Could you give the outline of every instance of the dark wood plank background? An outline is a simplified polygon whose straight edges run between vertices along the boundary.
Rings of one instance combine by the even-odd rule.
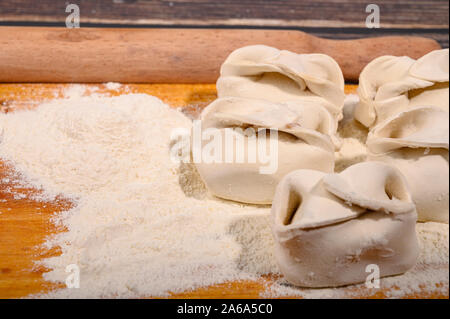
[[[82,27],[96,26],[115,27],[119,26],[134,27],[209,27],[232,28],[239,27],[260,28],[298,29],[320,36],[332,38],[357,38],[369,36],[396,35],[416,35],[430,37],[439,41],[443,47],[448,47],[449,39],[449,4],[447,0],[431,0],[427,1],[407,0],[365,0],[320,0],[312,1],[290,0],[273,1],[267,0],[222,0],[216,1],[204,0],[72,0],[0,0],[0,25],[52,25],[63,26],[67,14],[64,9],[68,3],[78,4],[80,8]],[[369,29],[365,27],[366,7],[370,3],[376,3],[380,8],[381,29]]]

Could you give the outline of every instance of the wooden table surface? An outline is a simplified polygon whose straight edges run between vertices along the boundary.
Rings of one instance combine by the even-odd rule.
[[[444,47],[448,47],[449,5],[447,0],[418,1],[414,0],[379,0],[375,2],[380,8],[381,29],[369,29],[365,27],[366,14],[365,9],[369,1],[363,0],[321,0],[309,1],[287,0],[274,1],[266,0],[224,0],[218,1],[196,0],[79,0],[70,2],[59,0],[1,0],[0,5],[0,25],[49,26],[64,26],[67,15],[65,8],[68,3],[76,3],[80,6],[81,27],[142,27],[239,28],[260,28],[301,30],[318,36],[340,39],[360,38],[370,36],[399,35],[414,35],[434,38]],[[59,250],[45,251],[36,248],[43,243],[46,236],[58,231],[50,222],[52,213],[62,211],[70,207],[71,203],[60,201],[48,203],[35,202],[27,199],[15,199],[8,190],[12,185],[3,182],[0,186],[0,263],[0,298],[18,298],[57,287],[42,280],[43,269],[33,267],[33,261],[58,254]],[[172,106],[205,106],[216,97],[215,85],[209,84],[185,85],[181,84],[155,84],[151,85],[128,85],[129,91],[147,93],[158,97]],[[4,113],[17,108],[34,108],[42,101],[53,97],[55,92],[60,92],[67,86],[59,84],[0,84],[0,108]],[[226,283],[171,296],[175,298],[258,298],[266,283],[275,280],[270,275],[257,282],[250,281]],[[419,292],[408,297],[448,298],[448,294],[444,296],[437,293]],[[11,170],[0,160],[0,181]],[[382,291],[367,297],[382,298],[386,295]],[[103,85],[97,85],[100,91],[108,91]],[[349,86],[346,92],[354,92],[355,86]],[[24,189],[20,191],[31,193],[34,189]]]
[[[40,259],[56,255],[61,252],[57,249],[47,251],[37,247],[44,242],[45,237],[58,231],[49,219],[55,213],[64,211],[71,207],[71,203],[60,200],[44,203],[26,199],[15,199],[10,190],[14,187],[13,182],[6,183],[3,179],[12,170],[7,164],[0,160],[0,213],[0,259],[0,298],[15,298],[24,297],[30,294],[47,291],[59,286],[43,281],[42,274],[48,270],[41,268],[36,268],[32,262]],[[216,98],[216,90],[214,84],[196,84],[192,85],[182,84],[131,84],[117,91],[108,91],[104,85],[90,85],[89,88],[97,88],[99,92],[107,92],[113,95],[120,94],[124,92],[147,93],[158,97],[173,107],[185,107],[194,109],[198,107],[203,107]],[[55,97],[55,93],[59,94],[69,85],[65,84],[0,84],[0,106],[2,112],[10,112],[20,108],[34,108],[41,102]],[[272,276],[265,276],[257,281],[230,282],[183,293],[173,294],[171,298],[259,298],[266,285],[276,279]],[[448,298],[448,294],[444,295],[437,292],[423,290],[404,297],[409,298]],[[364,298],[384,298],[386,291],[381,290],[369,295],[364,294]],[[33,189],[21,187],[18,191],[29,194],[37,191]],[[346,92],[353,93],[357,87],[353,85],[347,85]],[[347,286],[345,291],[354,293],[355,289]]]
[[[288,0],[141,0],[79,0],[75,1],[51,0],[1,0],[0,5],[0,25],[37,25],[64,26],[67,15],[65,9],[68,3],[76,3],[80,8],[81,27],[97,26],[152,27],[170,26],[177,27],[253,28],[298,29],[318,36],[341,39],[357,38],[388,35],[413,35],[435,38],[444,48],[449,46],[449,4],[447,0],[378,0],[374,2],[363,0],[318,0],[310,1]],[[376,3],[380,9],[380,29],[369,29],[364,25],[367,17],[366,6],[371,3]]]

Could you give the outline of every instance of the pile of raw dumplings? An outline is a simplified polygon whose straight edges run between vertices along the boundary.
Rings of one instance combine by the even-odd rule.
[[[449,213],[448,155],[449,121],[449,49],[434,51],[417,60],[406,57],[383,56],[369,63],[360,75],[358,92],[360,102],[355,109],[354,118],[369,129],[367,140],[369,160],[349,167],[340,173],[334,173],[334,153],[341,145],[336,133],[338,125],[343,116],[344,95],[344,80],[340,67],[331,57],[321,54],[298,54],[261,45],[243,47],[233,52],[222,65],[220,78],[217,83],[218,99],[205,108],[201,115],[202,129],[215,128],[221,132],[227,128],[251,128],[278,131],[278,169],[270,174],[261,174],[259,169],[263,163],[245,158],[244,163],[195,163],[200,175],[211,192],[218,197],[245,203],[260,204],[272,204],[272,231],[276,245],[275,255],[280,268],[286,279],[296,285],[307,287],[331,287],[363,282],[367,279],[366,265],[377,264],[381,276],[401,274],[414,266],[419,253],[415,229],[416,220],[448,223]],[[256,147],[243,132],[246,150]]]

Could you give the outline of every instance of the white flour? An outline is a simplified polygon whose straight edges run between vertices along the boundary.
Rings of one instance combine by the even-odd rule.
[[[162,296],[216,283],[240,279],[257,279],[260,274],[278,272],[273,255],[273,244],[268,221],[270,208],[241,205],[210,198],[192,165],[172,163],[169,157],[170,134],[172,127],[190,127],[190,121],[179,112],[166,106],[152,96],[137,94],[109,97],[96,94],[84,98],[82,88],[74,87],[65,98],[42,104],[34,111],[18,111],[0,115],[1,140],[0,145],[0,157],[13,165],[22,182],[43,190],[36,198],[42,200],[53,200],[58,194],[75,202],[74,208],[55,217],[55,222],[65,226],[67,230],[47,240],[45,247],[61,246],[62,256],[45,259],[42,264],[53,270],[43,276],[49,281],[64,282],[68,275],[65,271],[67,265],[75,264],[80,268],[81,280],[79,289],[62,289],[40,297],[127,297]],[[396,285],[401,288],[398,295],[418,290],[417,285],[444,282],[443,289],[448,289],[448,267],[445,275],[439,266],[424,270],[423,265],[448,264],[448,225],[427,223],[417,225],[424,250],[417,267],[407,275],[381,280],[385,287]],[[340,129],[340,136],[344,138],[342,150],[337,154],[338,170],[365,158],[365,147],[360,137],[349,137],[349,129],[358,132],[359,128],[347,118]],[[333,297],[346,295],[345,289],[305,290],[276,283],[267,289],[266,296],[299,295],[306,297]]]

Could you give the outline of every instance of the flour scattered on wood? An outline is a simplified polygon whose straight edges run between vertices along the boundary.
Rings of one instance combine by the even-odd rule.
[[[107,82],[105,85],[105,87],[109,90],[117,90],[121,88],[123,86],[119,83],[113,82]]]
[[[113,97],[90,91],[88,97],[84,86],[74,86],[65,92],[65,97],[44,103],[34,110],[18,111],[0,115],[1,142],[0,153],[3,162],[12,167],[10,175],[2,183],[32,187],[38,190],[29,195],[40,201],[51,201],[57,198],[68,198],[73,204],[73,208],[54,216],[54,222],[68,229],[47,239],[44,248],[61,247],[62,252],[60,256],[45,259],[40,263],[52,270],[44,275],[45,280],[64,283],[67,277],[66,266],[76,264],[80,269],[80,289],[61,289],[39,297],[123,297],[165,296],[172,292],[180,292],[227,281],[244,279],[259,280],[261,274],[279,274],[273,254],[273,243],[269,225],[270,208],[242,205],[213,198],[206,190],[192,164],[174,164],[169,158],[170,134],[173,128],[189,128],[192,122],[180,112],[170,108],[154,97],[143,94],[132,94]],[[422,248],[421,259],[416,267],[405,275],[382,280],[382,287],[397,287],[390,296],[397,297],[429,287],[448,291],[448,225],[426,223],[417,225]],[[349,119],[343,122],[339,135],[343,138],[343,149],[336,154],[340,168],[365,159],[365,147],[360,137],[348,131],[361,129]],[[299,289],[285,284],[282,278],[268,286],[263,296],[299,295],[305,297],[337,297],[352,296],[353,289]],[[20,187],[9,189],[18,199],[23,198],[23,193],[16,193]],[[106,84],[107,89],[118,90],[117,84]],[[441,270],[446,264],[447,272]]]

